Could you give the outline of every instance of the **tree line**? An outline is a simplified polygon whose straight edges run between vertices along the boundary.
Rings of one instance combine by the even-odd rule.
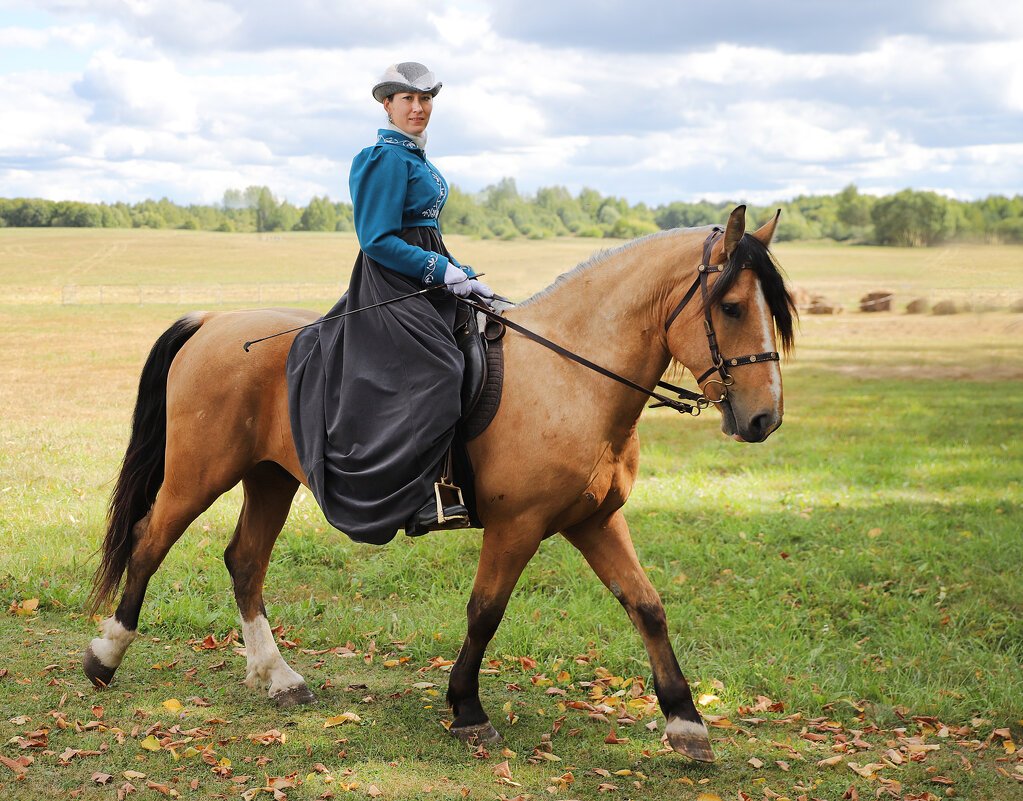
[[[775,237],[776,241],[829,239],[837,241],[900,246],[930,246],[953,240],[1023,243],[1023,194],[1010,198],[994,195],[976,201],[961,201],[930,192],[909,189],[882,197],[861,194],[853,184],[834,195],[805,195],[782,203],[748,207],[751,220],[764,221],[779,207],[783,212]],[[568,236],[629,239],[669,228],[721,224],[735,202],[675,202],[654,207],[584,189],[574,196],[562,186],[540,188],[535,195],[522,195],[509,177],[473,195],[452,187],[440,221],[443,232],[502,239]],[[47,227],[166,228],[234,232],[311,231],[354,231],[352,205],[314,196],[304,208],[275,197],[270,188],[251,186],[244,190],[227,189],[220,204],[182,206],[167,200],[106,204],[24,198],[0,199],[0,227]]]

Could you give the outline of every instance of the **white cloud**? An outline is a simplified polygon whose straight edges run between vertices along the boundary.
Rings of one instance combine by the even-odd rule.
[[[0,24],[0,44],[7,57],[0,84],[7,111],[0,133],[0,185],[6,193],[132,201],[165,194],[180,202],[218,200],[224,189],[264,183],[298,204],[316,193],[347,200],[347,170],[354,153],[371,142],[384,114],[369,93],[379,71],[396,60],[424,60],[444,82],[430,130],[430,156],[460,188],[471,192],[510,175],[524,192],[556,184],[656,203],[704,197],[782,199],[798,193],[831,192],[853,181],[863,189],[945,186],[965,196],[1021,191],[1019,133],[1023,126],[1023,8],[1001,2],[907,2],[879,21],[846,16],[849,30],[823,30],[838,17],[796,13],[806,3],[747,4],[754,16],[689,31],[649,30],[650,21],[632,4],[610,0],[585,3],[590,16],[572,21],[582,4],[527,1],[510,9],[488,0],[442,0],[428,11],[412,0],[390,0],[384,7],[357,2],[241,0],[0,0],[0,7],[25,11]],[[673,21],[682,12],[666,3],[662,21]]]

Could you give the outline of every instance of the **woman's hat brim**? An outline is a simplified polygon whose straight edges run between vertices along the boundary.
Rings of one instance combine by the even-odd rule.
[[[435,97],[439,92],[442,86],[442,82],[438,82],[431,87],[424,87],[418,86],[405,82],[385,81],[377,84],[373,89],[373,97],[378,102],[382,103],[384,99],[396,93],[402,92],[406,92],[428,94]]]

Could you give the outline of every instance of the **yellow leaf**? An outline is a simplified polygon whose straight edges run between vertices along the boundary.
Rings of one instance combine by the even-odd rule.
[[[717,794],[709,793],[702,793],[697,797],[696,801],[723,801]]]
[[[702,706],[707,706],[720,700],[718,696],[713,694],[704,693],[699,696],[697,703]]]
[[[344,724],[350,722],[356,723],[361,721],[361,717],[356,714],[351,712],[344,712],[339,715],[327,718],[324,725],[324,728],[328,728]]]
[[[122,775],[127,779],[132,780],[137,780],[146,778],[146,774],[137,771],[131,770],[125,770]]]
[[[398,660],[390,659],[392,660],[387,660],[382,663],[385,668],[393,668],[398,666],[399,662]]]
[[[162,750],[159,740],[153,735],[148,735],[140,744],[142,748],[152,751],[158,751]]]
[[[171,712],[177,712],[181,710],[182,706],[179,700],[175,698],[171,698],[162,702],[162,706]]]

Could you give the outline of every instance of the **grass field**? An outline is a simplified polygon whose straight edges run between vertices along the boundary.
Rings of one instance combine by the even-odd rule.
[[[1000,311],[941,317],[848,311],[835,317],[803,317],[796,355],[785,367],[786,423],[762,446],[741,446],[720,436],[714,415],[691,419],[654,409],[641,418],[642,473],[626,510],[639,553],[664,601],[676,651],[710,721],[720,762],[702,767],[660,750],[663,720],[648,702],[650,679],[641,644],[622,611],[566,542],[550,539],[529,566],[485,662],[482,696],[506,743],[478,753],[444,735],[444,664],[458,653],[479,532],[439,534],[377,548],[352,543],[325,524],[309,494],[301,493],[275,551],[265,596],[286,657],[319,693],[320,705],[282,714],[245,687],[235,607],[221,556],[238,512],[238,494],[227,494],[193,525],[151,583],[140,632],[110,690],[94,691],[79,670],[82,650],[96,629],[83,610],[110,487],[123,453],[139,368],[154,338],[189,306],[22,303],[4,288],[88,284],[345,281],[356,247],[351,236],[206,234],[194,232],[1,230],[0,235],[0,536],[0,763],[0,798],[112,798],[134,786],[138,797],[437,798],[781,798],[1023,799],[1023,595],[1019,578],[1023,562],[1023,316]],[[910,295],[997,287],[1023,296],[1023,248],[882,249],[793,244],[776,249],[794,284],[827,293],[890,289]],[[581,240],[497,243],[451,239],[450,247],[513,298],[525,297],[605,243]]]

